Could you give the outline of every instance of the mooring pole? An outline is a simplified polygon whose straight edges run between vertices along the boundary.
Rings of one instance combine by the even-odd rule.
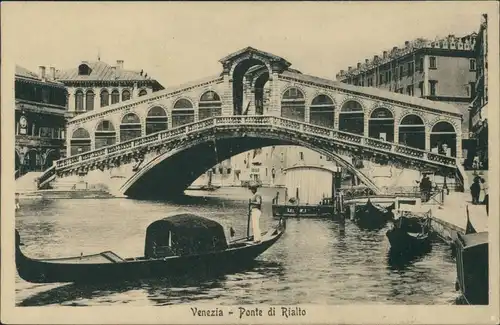
[[[248,211],[247,228],[247,240],[250,236],[250,227],[251,211],[251,200],[249,200],[248,207]]]

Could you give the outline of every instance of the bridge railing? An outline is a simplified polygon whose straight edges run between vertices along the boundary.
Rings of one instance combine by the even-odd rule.
[[[329,139],[334,139],[347,144],[363,147],[367,149],[396,153],[405,157],[431,161],[440,165],[451,167],[456,166],[456,158],[432,153],[403,145],[371,138],[366,138],[362,135],[355,134],[315,125],[304,122],[273,116],[217,116],[159,132],[143,137],[130,140],[109,146],[90,151],[63,159],[56,161],[56,170],[62,169],[73,165],[125,151],[142,146],[162,142],[167,139],[172,139],[205,129],[220,125],[244,125],[275,126],[316,136],[320,136]]]

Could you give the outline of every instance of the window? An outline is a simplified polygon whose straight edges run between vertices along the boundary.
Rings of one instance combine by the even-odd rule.
[[[423,72],[424,68],[423,69],[424,65],[424,58],[419,58],[417,69],[418,71]]]
[[[421,82],[419,83],[420,97],[422,97],[424,96],[423,82]]]
[[[437,91],[436,90],[437,81],[433,80],[431,81],[429,81],[430,89],[430,95],[432,96],[436,96]]]
[[[304,155],[303,152],[299,152],[299,156],[301,161],[305,160],[304,159]]]
[[[399,69],[399,78],[401,79],[404,75],[404,66],[400,66]]]
[[[470,59],[469,64],[470,65],[469,68],[470,71],[475,71],[476,69],[476,60],[474,59]]]
[[[387,75],[388,73],[387,81],[390,82],[392,81],[392,71],[388,71]]]
[[[119,91],[115,89],[115,90],[112,91],[111,98],[111,104],[114,104],[119,102],[120,96]]]
[[[436,57],[430,57],[429,60],[429,68],[432,69],[437,69],[437,62]]]
[[[381,74],[383,73],[379,74],[379,84],[382,84],[384,82],[383,78],[383,74]]]
[[[413,62],[408,62],[407,64],[408,76],[413,75],[414,71],[414,62],[412,61]]]
[[[81,64],[78,69],[78,74],[81,75],[90,75],[91,71],[92,71],[89,66],[85,64]]]
[[[141,89],[138,95],[139,97],[147,95],[147,90],[143,89]]]
[[[281,156],[280,159],[281,162],[284,162],[284,154],[282,151],[280,155]]]
[[[469,94],[471,98],[475,98],[476,94],[475,89],[475,82],[469,82]]]

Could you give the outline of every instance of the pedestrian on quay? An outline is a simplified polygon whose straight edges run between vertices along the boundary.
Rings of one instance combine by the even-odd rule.
[[[252,193],[252,196],[249,203],[250,207],[250,214],[252,225],[252,229],[254,237],[254,243],[258,243],[261,241],[260,218],[262,211],[262,196],[257,192],[258,188],[258,184],[256,182],[252,182],[249,184],[249,188]]]
[[[481,191],[484,195],[484,197],[482,203],[482,204],[486,205],[486,210],[488,216],[489,213],[489,205],[488,201],[489,197],[488,192],[488,187],[484,178],[481,178],[480,183],[481,181]]]
[[[470,188],[472,199],[472,204],[477,205],[475,204],[479,204],[479,198],[481,190],[480,181],[480,180],[479,176],[476,175],[473,180],[473,182]]]

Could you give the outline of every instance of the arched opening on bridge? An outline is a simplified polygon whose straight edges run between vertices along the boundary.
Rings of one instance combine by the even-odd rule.
[[[89,133],[86,129],[82,128],[79,128],[73,132],[70,142],[70,154],[71,156],[80,154],[91,150],[91,138]]]
[[[357,134],[364,135],[364,115],[363,108],[359,102],[352,100],[350,100],[344,103],[339,114],[339,130],[342,131]]]
[[[255,114],[258,115],[263,115],[264,113],[264,104],[266,99],[265,96],[265,86],[269,79],[269,72],[265,72],[258,76],[255,82],[255,92],[254,96],[255,104]]]
[[[201,120],[221,115],[222,114],[221,110],[222,104],[221,100],[219,96],[216,92],[212,91],[207,91],[201,96],[199,104],[199,120]]]
[[[168,120],[167,113],[165,109],[159,106],[156,106],[151,108],[148,112],[146,119],[146,135],[153,133],[159,132],[168,129]]]
[[[303,92],[297,88],[293,87],[285,91],[282,97],[281,104],[281,116],[285,118],[301,121],[305,121],[305,98]]]
[[[134,113],[127,113],[122,119],[120,126],[120,142],[122,142],[136,138],[140,137],[142,134],[141,126],[141,122],[138,116]]]
[[[43,170],[45,170],[49,168],[53,165],[53,162],[61,158],[58,151],[51,149],[49,149],[46,153],[46,154],[43,166]]]
[[[311,104],[310,111],[310,123],[313,124],[326,127],[333,128],[334,124],[334,113],[335,107],[332,99],[329,96],[321,94],[314,98]]]
[[[193,104],[189,100],[181,98],[175,102],[172,112],[172,127],[177,127],[186,124],[194,122],[194,111]]]
[[[404,117],[401,122],[399,128],[399,143],[407,146],[415,148],[425,150],[425,126],[423,121],[418,115],[411,114]]]
[[[101,120],[98,125],[95,132],[95,149],[97,149],[115,144],[116,142],[116,131],[111,121],[105,120]]]
[[[238,63],[234,70],[232,74],[233,92],[233,111],[234,115],[242,115],[247,107],[243,107],[243,84],[244,76],[251,67],[259,65],[260,67],[265,63],[257,59],[250,58]]]
[[[394,117],[391,111],[386,108],[380,107],[374,110],[371,114],[369,121],[369,137],[385,141],[394,142]]]
[[[451,123],[444,121],[442,121],[435,124],[431,130],[430,139],[431,151],[437,153],[448,156],[456,157],[456,138],[457,138],[455,129]]]

